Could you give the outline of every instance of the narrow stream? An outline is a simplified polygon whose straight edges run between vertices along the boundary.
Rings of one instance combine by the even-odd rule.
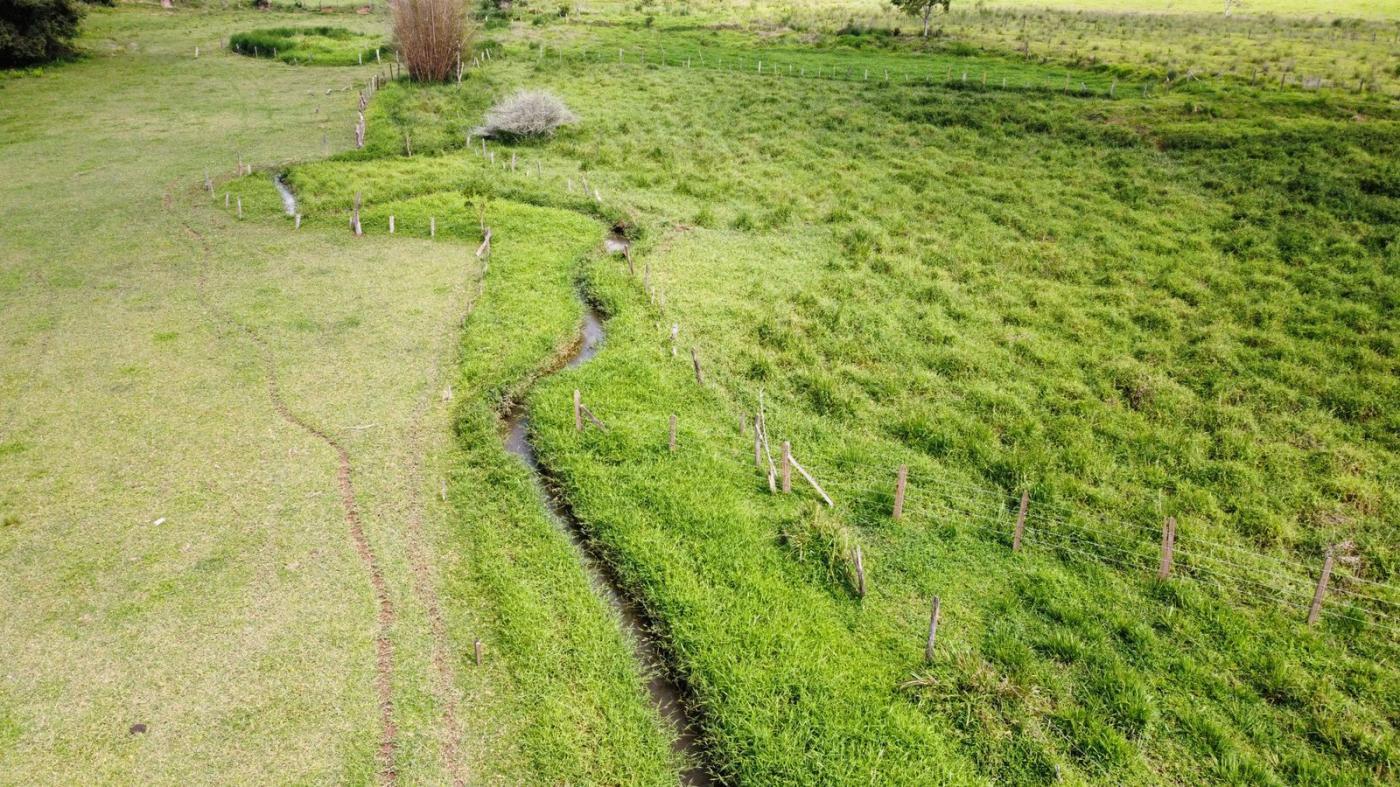
[[[297,211],[297,201],[295,196],[288,185],[284,182],[283,175],[279,173],[273,176],[273,183],[281,197],[284,208],[284,212],[289,216],[295,216]]]
[[[637,603],[626,595],[613,572],[595,551],[566,501],[555,492],[529,441],[529,416],[524,405],[516,405],[505,415],[505,449],[521,458],[536,476],[543,501],[576,548],[584,567],[596,586],[603,589],[608,601],[617,611],[635,646],[636,656],[650,674],[648,690],[658,713],[675,729],[676,737],[673,748],[694,763],[700,762],[695,725],[689,715],[681,687],[667,676],[660,650]],[[577,368],[598,354],[604,335],[602,317],[589,305],[584,317],[582,342],[566,361],[563,368]],[[714,783],[710,776],[698,766],[693,765],[681,773],[680,783],[684,785],[710,785]]]

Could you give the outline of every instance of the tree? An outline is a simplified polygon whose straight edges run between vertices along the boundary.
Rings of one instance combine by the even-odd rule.
[[[951,0],[891,0],[893,6],[911,16],[921,16],[923,25],[922,36],[926,38],[929,34],[931,13],[935,7],[942,6],[945,14],[949,12]]]
[[[84,10],[76,0],[0,0],[0,67],[24,65],[52,60],[70,53],[72,40],[76,35]]]

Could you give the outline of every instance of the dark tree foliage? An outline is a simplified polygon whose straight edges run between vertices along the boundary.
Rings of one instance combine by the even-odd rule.
[[[0,67],[25,65],[52,60],[72,52],[72,39],[76,36],[84,8],[75,0],[0,0]]]

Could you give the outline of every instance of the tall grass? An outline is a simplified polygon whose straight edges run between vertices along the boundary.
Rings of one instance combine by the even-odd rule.
[[[441,82],[450,79],[457,71],[470,41],[473,30],[461,0],[396,0],[390,4],[394,36],[396,44],[412,78],[419,81]]]

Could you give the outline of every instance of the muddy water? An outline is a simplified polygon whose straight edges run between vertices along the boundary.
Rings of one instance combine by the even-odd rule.
[[[282,175],[278,174],[273,177],[273,183],[281,197],[284,208],[284,212],[289,216],[295,216],[297,212],[297,201],[289,186],[285,182]]]
[[[647,689],[658,712],[672,726],[677,735],[673,748],[693,762],[699,762],[698,742],[693,719],[689,716],[681,688],[666,675],[660,649],[640,608],[624,591],[610,568],[599,558],[565,500],[555,490],[529,442],[529,415],[522,405],[506,413],[506,449],[521,458],[536,475],[543,501],[563,531],[567,533],[594,585],[602,590],[606,598],[615,610],[635,646],[636,656],[650,675]],[[576,368],[597,355],[605,333],[601,316],[589,306],[584,319],[581,343],[567,359],[564,368]],[[682,772],[680,782],[685,785],[710,785],[715,782],[701,768],[694,767]]]

